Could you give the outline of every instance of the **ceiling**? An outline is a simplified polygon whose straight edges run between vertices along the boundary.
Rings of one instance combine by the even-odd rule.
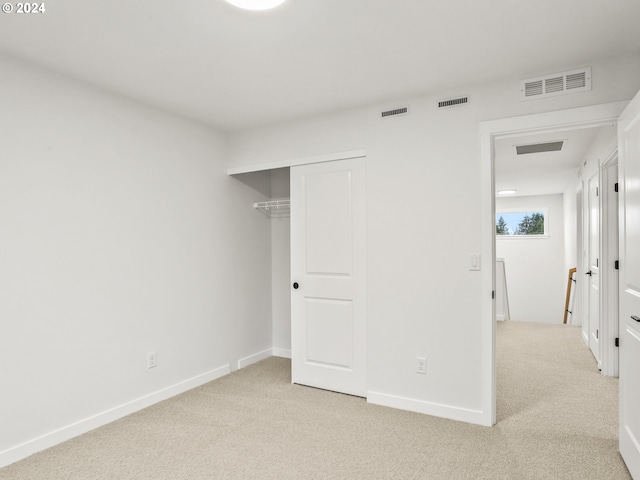
[[[495,190],[514,189],[518,190],[515,196],[553,194],[563,193],[571,182],[577,185],[578,179],[577,175],[588,151],[600,129],[612,129],[611,125],[604,126],[516,136],[494,140]],[[514,146],[553,142],[563,141],[562,150],[555,152],[547,152],[518,155]]]
[[[469,0],[291,0],[270,12],[247,12],[231,6],[222,0],[194,0],[139,2],[128,0],[95,1],[75,0],[45,2],[46,13],[25,15],[9,14],[0,15],[0,52],[22,58],[117,93],[196,120],[227,132],[231,132],[381,101],[501,79],[521,79],[585,66],[600,59],[640,52],[640,0],[492,0],[488,2]]]

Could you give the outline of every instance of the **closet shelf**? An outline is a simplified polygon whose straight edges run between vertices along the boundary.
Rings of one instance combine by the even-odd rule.
[[[290,212],[290,199],[282,199],[280,200],[271,200],[267,201],[255,202],[253,206],[260,211],[268,216],[273,217],[285,217],[289,216]]]

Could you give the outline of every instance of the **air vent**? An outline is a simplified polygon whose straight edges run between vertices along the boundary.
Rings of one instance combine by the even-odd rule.
[[[447,107],[464,104],[468,103],[469,99],[467,96],[463,97],[452,99],[441,101],[438,102],[438,107],[440,108]]]
[[[561,151],[564,141],[553,141],[555,142],[536,143],[538,144],[519,145],[515,146],[517,154],[518,155],[546,152]]]
[[[564,77],[556,77],[550,78],[545,80],[544,85],[545,83],[545,92],[549,93],[560,92],[564,91]]]
[[[402,115],[406,115],[409,111],[408,106],[404,106],[406,107],[400,107],[395,109],[384,111],[381,113],[381,117],[384,118],[392,116]]]
[[[525,83],[525,96],[529,97],[534,96],[542,95],[544,93],[543,86],[543,80],[536,80],[538,81],[533,81]]]
[[[528,100],[583,91],[591,90],[591,67],[540,77],[533,78],[521,81],[521,101]]]
[[[566,76],[566,90],[572,90],[580,88],[585,88],[587,84],[587,77],[585,72],[579,72],[581,73],[572,74]],[[589,75],[589,83],[590,81],[590,73]]]

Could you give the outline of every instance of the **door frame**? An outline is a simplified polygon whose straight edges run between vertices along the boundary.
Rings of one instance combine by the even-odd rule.
[[[584,275],[588,268],[588,252],[589,242],[588,237],[589,223],[588,212],[589,198],[588,181],[581,177],[579,182],[582,199],[581,197],[580,209],[576,208],[576,216],[579,220],[580,225],[577,233],[579,241],[579,246],[577,250],[577,260],[576,265],[577,269],[576,280],[579,278],[585,279]],[[589,304],[589,290],[590,286],[588,282],[582,282],[577,285],[576,291],[580,293],[580,300],[579,305],[581,317],[581,333],[583,342],[589,349],[590,331]]]
[[[495,200],[494,143],[496,139],[529,133],[554,132],[581,128],[602,126],[616,121],[629,101],[611,103],[488,121],[480,123],[481,172],[481,254],[486,260],[482,264],[490,266],[481,271],[481,293],[482,297],[481,310],[482,324],[481,335],[483,364],[482,369],[482,411],[483,425],[494,425],[496,421],[496,377],[495,344],[496,325],[495,316]]]
[[[576,270],[576,280],[583,272],[582,268],[584,253],[584,192],[583,181],[579,180],[576,192],[576,243],[577,241],[575,262]],[[576,283],[575,291],[574,304],[571,316],[572,320],[572,325],[579,325],[581,328],[581,333],[584,341],[587,342],[588,338],[585,334],[585,329],[588,328],[588,323],[584,320],[586,316],[584,313],[583,302],[582,304],[583,295],[582,288],[579,288]]]
[[[600,166],[600,201],[601,205],[600,224],[600,279],[602,292],[600,310],[600,349],[600,357],[602,361],[602,375],[617,377],[619,373],[619,349],[614,345],[619,333],[619,316],[618,311],[619,295],[618,271],[614,265],[618,258],[619,227],[618,220],[618,194],[613,187],[613,184],[618,182],[618,149],[617,145]]]

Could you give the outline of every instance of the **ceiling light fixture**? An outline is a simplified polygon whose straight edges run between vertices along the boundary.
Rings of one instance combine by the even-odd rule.
[[[506,190],[501,190],[497,192],[497,195],[502,195],[500,196],[507,195],[512,195],[518,192],[514,189],[504,189]]]
[[[229,3],[237,7],[248,10],[253,10],[255,11],[273,9],[281,4],[286,0],[225,0]]]

